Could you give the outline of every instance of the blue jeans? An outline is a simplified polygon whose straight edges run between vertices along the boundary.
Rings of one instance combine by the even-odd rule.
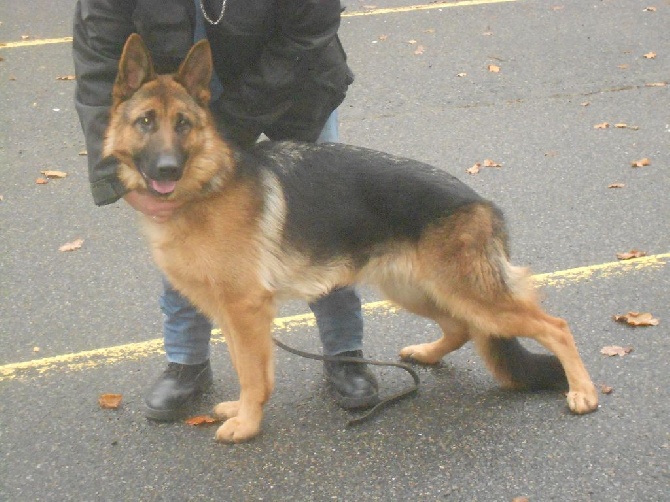
[[[168,361],[184,364],[201,364],[210,358],[211,322],[197,310],[164,279],[164,291],[160,299],[160,304],[164,317],[164,345]],[[325,355],[335,355],[346,351],[361,350],[363,345],[363,323],[360,298],[354,288],[348,287],[335,290],[309,305],[315,316]],[[336,109],[326,122],[317,142],[337,142],[339,138],[337,114]],[[200,14],[197,18],[195,40],[205,37],[198,1],[196,0],[196,12]],[[211,85],[213,97],[221,92],[221,85],[215,76]]]

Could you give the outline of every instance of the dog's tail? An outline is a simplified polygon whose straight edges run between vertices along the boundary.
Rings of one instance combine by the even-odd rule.
[[[557,357],[547,354],[539,354],[533,353],[524,348],[517,338],[505,338],[493,336],[489,336],[474,340],[479,352],[493,375],[507,388],[522,390],[534,390],[553,389],[568,390],[568,384],[564,369]]]

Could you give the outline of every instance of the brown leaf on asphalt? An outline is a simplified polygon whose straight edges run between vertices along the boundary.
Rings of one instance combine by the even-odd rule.
[[[36,179],[35,183],[39,185],[43,185],[48,183],[48,179],[40,177]]]
[[[633,351],[632,347],[609,346],[605,346],[600,350],[601,354],[611,357],[618,356],[622,357]]]
[[[502,69],[498,66],[493,64],[489,64],[487,68],[489,72],[495,73],[499,73],[501,70]]]
[[[104,394],[101,394],[98,399],[99,406],[104,409],[118,409],[121,403],[122,399],[122,394],[117,394],[108,393]]]
[[[603,384],[601,384],[600,387],[601,393],[607,395],[612,394],[613,390],[614,391],[613,387]]]
[[[76,239],[76,240],[65,244],[59,247],[59,251],[62,252],[69,252],[77,250],[81,248],[85,240],[81,239]]]
[[[649,158],[644,158],[639,160],[631,162],[631,166],[636,168],[648,166],[652,163],[651,162]]]
[[[648,83],[644,85],[647,87],[664,87],[668,85],[667,82],[655,82],[653,83]]]
[[[466,72],[463,72],[459,73],[455,76],[459,77],[463,77],[467,76],[467,73]]]
[[[647,256],[646,252],[634,249],[628,252],[617,253],[616,255],[619,260],[626,260]]]
[[[78,153],[79,156],[87,156],[87,150],[83,150]]]
[[[512,499],[512,502],[530,502],[530,501],[527,497],[523,497],[524,496],[520,497],[516,497]]]
[[[628,314],[616,315],[614,316],[614,320],[618,322],[626,323],[632,326],[638,327],[639,326],[655,326],[659,324],[659,320],[653,317],[652,313],[629,312]]]
[[[600,123],[593,126],[594,129],[605,129],[609,128],[610,124],[607,122],[602,122],[604,123]]]
[[[422,55],[425,51],[425,47],[421,45],[418,45],[418,46],[414,52],[415,55]]]
[[[657,54],[653,52],[650,52],[645,54],[642,56],[646,59],[655,59],[657,55]]]
[[[467,169],[466,170],[467,173],[473,175],[478,174],[482,166],[481,163],[475,163],[473,166]]]
[[[643,11],[648,12],[656,12],[657,8],[653,6],[650,6],[645,8],[644,7]]]
[[[501,164],[497,163],[494,161],[490,159],[485,159],[483,165],[485,167],[502,167]]]
[[[188,425],[196,426],[215,423],[221,422],[221,420],[216,418],[209,415],[200,415],[198,416],[194,416],[186,419],[185,422]]]
[[[387,40],[388,36],[388,35],[383,34],[378,37],[378,38],[380,41],[384,41]]]
[[[63,81],[72,81],[76,79],[75,75],[65,75],[61,76],[57,76],[56,79],[56,80]]]
[[[61,179],[67,177],[67,173],[62,171],[52,170],[43,170],[45,171],[40,171],[45,177],[55,179]]]
[[[616,189],[619,188],[624,188],[625,186],[625,184],[623,183],[613,183],[609,185],[608,184],[608,188]]]

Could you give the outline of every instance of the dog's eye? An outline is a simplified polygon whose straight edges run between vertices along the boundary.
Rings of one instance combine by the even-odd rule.
[[[189,119],[183,116],[179,116],[176,122],[175,127],[176,132],[180,133],[184,133],[191,129],[191,123]]]
[[[144,131],[148,131],[152,129],[155,121],[154,113],[150,112],[143,115],[136,120],[136,124],[140,129]]]

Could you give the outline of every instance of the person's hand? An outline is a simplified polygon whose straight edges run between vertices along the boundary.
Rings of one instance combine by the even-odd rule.
[[[123,198],[131,207],[149,217],[157,223],[163,223],[169,220],[172,216],[175,210],[181,206],[181,202],[166,200],[152,195],[146,192],[141,192],[134,190],[127,193]]]

